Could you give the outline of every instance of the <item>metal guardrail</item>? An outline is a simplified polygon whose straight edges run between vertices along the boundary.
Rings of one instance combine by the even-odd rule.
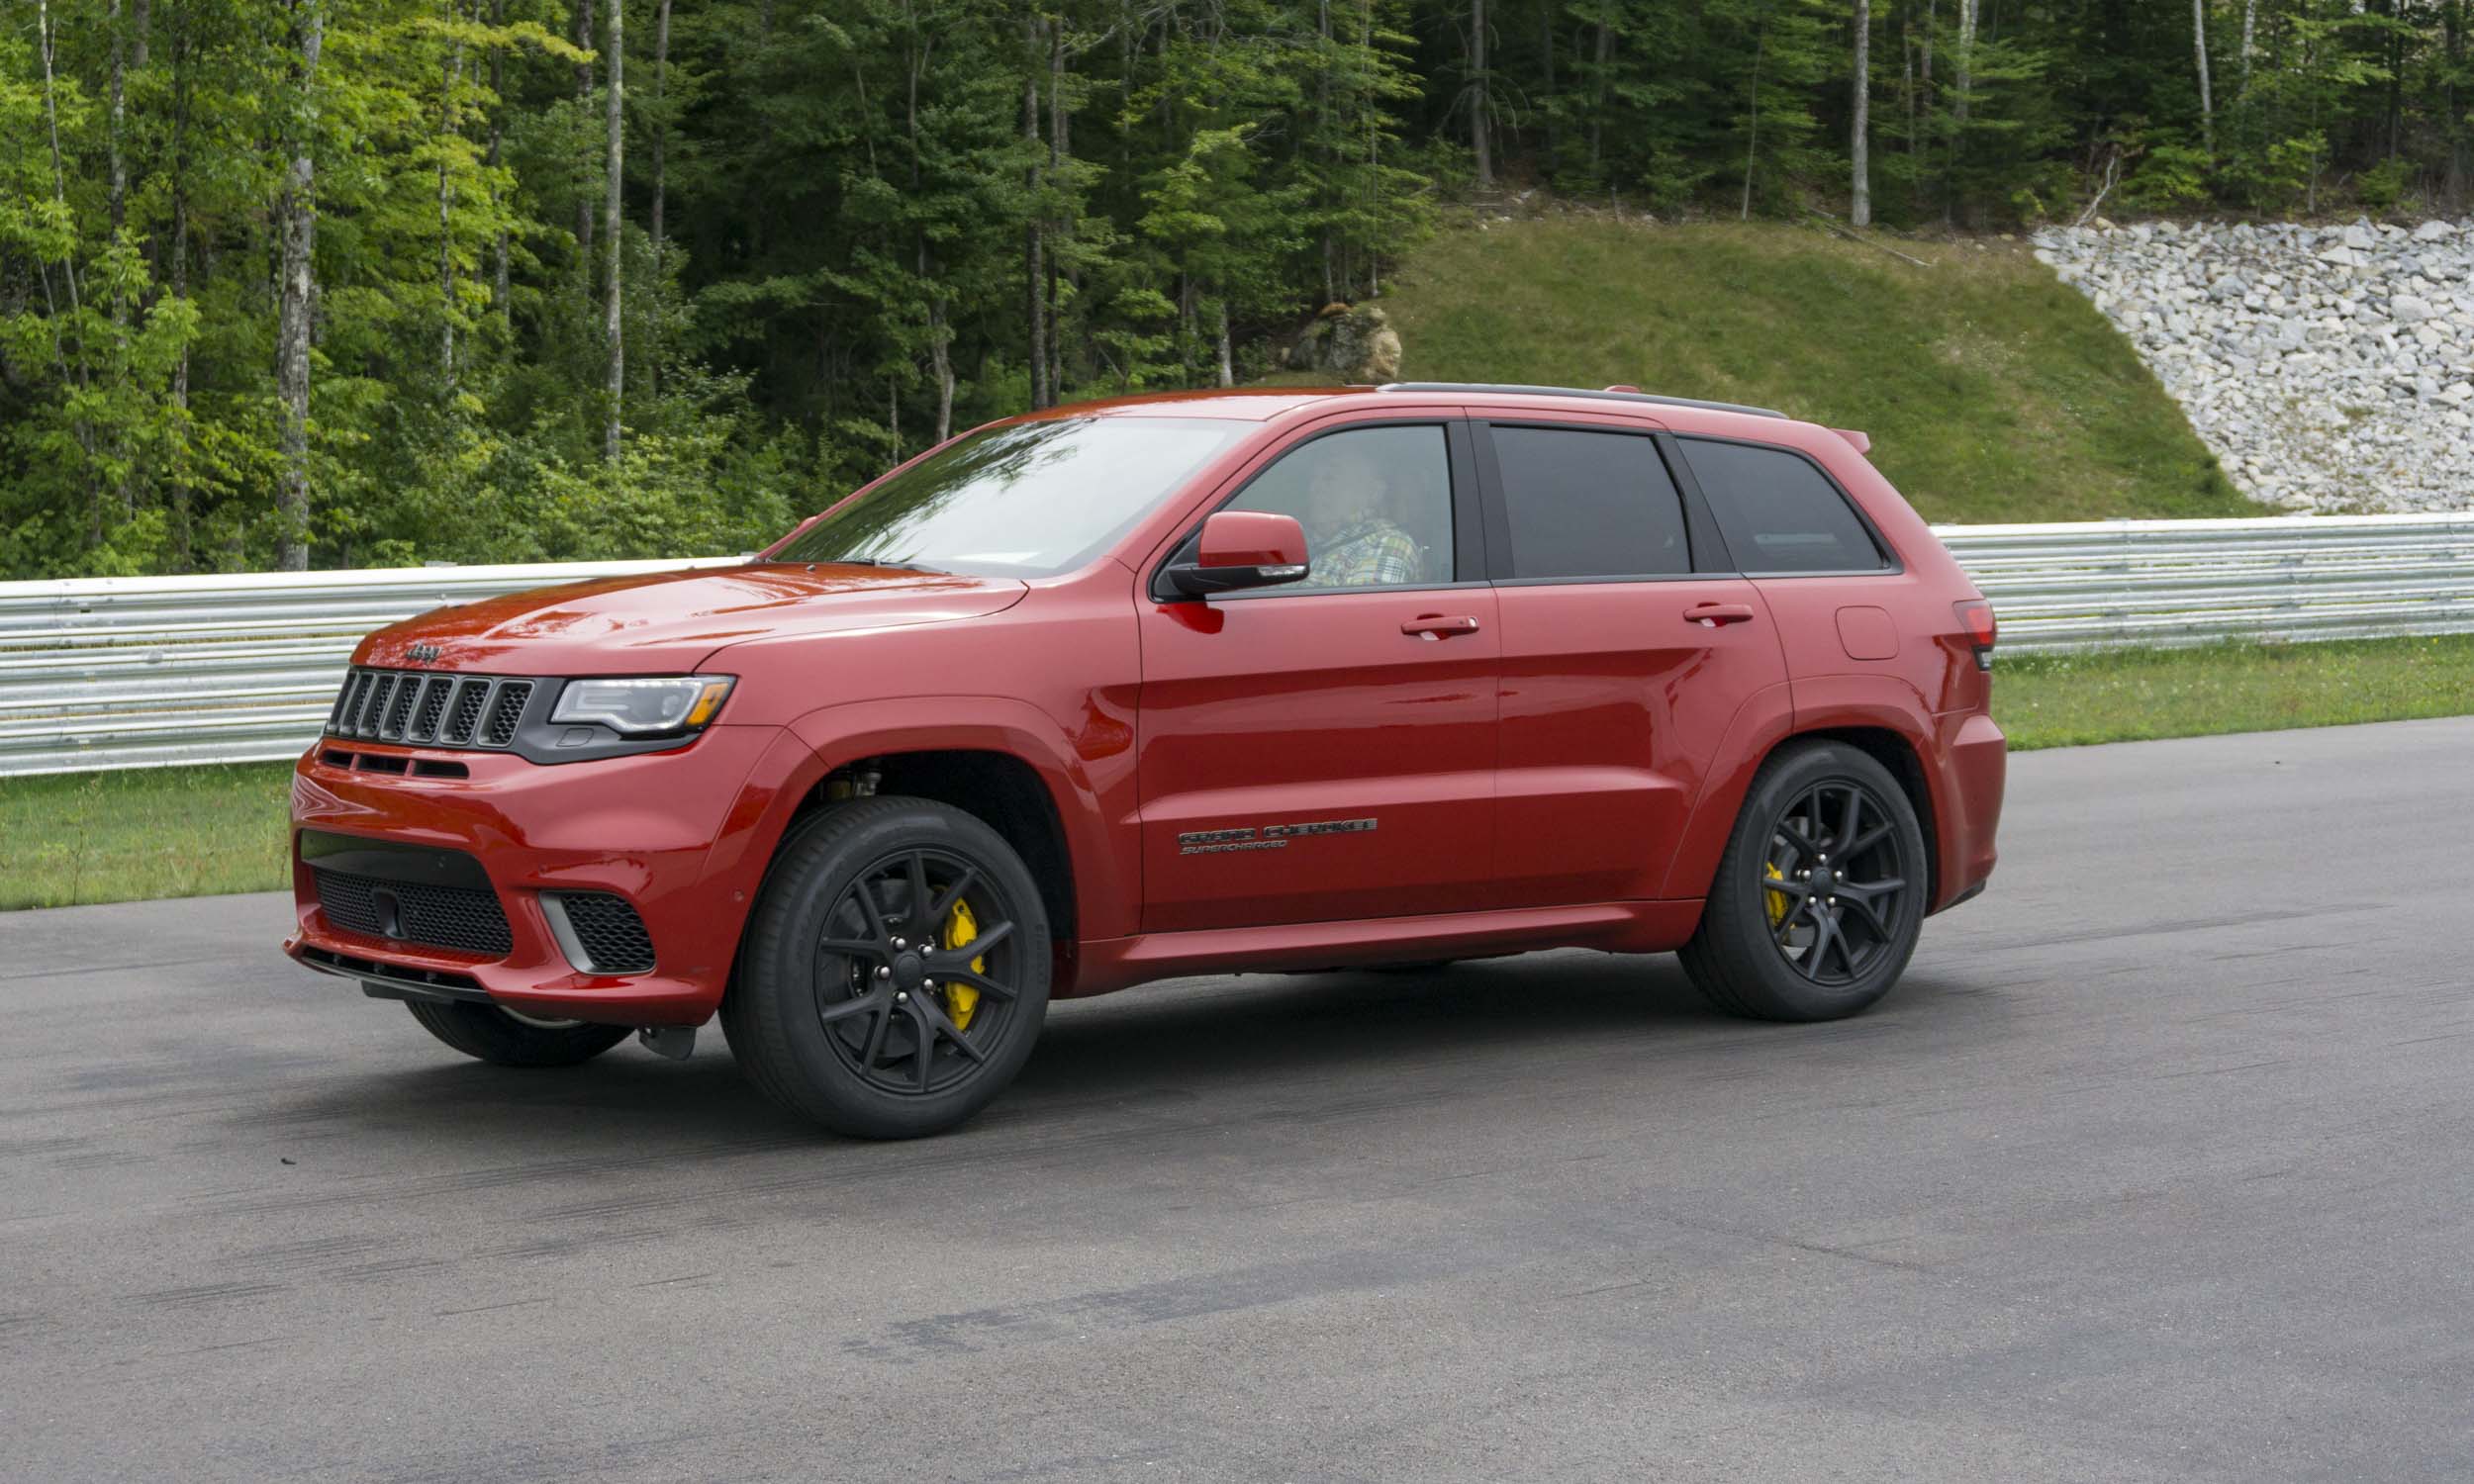
[[[737,561],[736,559],[0,583],[0,776],[294,757],[319,732],[352,647],[366,631],[429,608],[551,584]],[[2003,653],[2122,645],[2184,645],[2231,637],[2288,640],[2474,631],[2474,517],[2445,514],[1954,526],[1936,529],[1997,608]]]

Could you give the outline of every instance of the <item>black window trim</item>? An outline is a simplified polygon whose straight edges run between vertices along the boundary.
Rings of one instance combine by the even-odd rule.
[[[1743,577],[1767,581],[1812,578],[1884,577],[1904,576],[1907,567],[1895,546],[1887,540],[1865,510],[1819,459],[1802,449],[1753,438],[1688,432],[1673,435],[1676,445],[1675,458],[1678,465],[1689,470],[1689,451],[1680,445],[1693,441],[1737,445],[1795,456],[1813,469],[1853,515],[1883,561],[1875,568],[1811,570],[1740,571]],[[1692,476],[1695,493],[1701,492],[1697,474]],[[1715,522],[1714,507],[1711,511],[1713,526]]]
[[[1454,571],[1486,570],[1487,554],[1479,508],[1479,490],[1469,419],[1460,414],[1437,413],[1337,421],[1278,447],[1273,456],[1230,492],[1202,511],[1168,544],[1145,589],[1155,603],[1224,603],[1458,590],[1487,587],[1484,575],[1442,583],[1380,584],[1305,588],[1284,585],[1198,597],[1182,593],[1168,583],[1166,572],[1184,558],[1206,518],[1240,500],[1251,487],[1290,455],[1316,441],[1347,432],[1380,427],[1431,426],[1443,428],[1447,439],[1447,470],[1451,487]]]
[[[1700,501],[1698,489],[1665,445],[1670,437],[1662,426],[1561,418],[1550,416],[1514,415],[1471,419],[1481,484],[1490,581],[1498,587],[1677,582],[1708,578],[1714,574],[1703,562],[1704,555],[1723,555],[1726,549],[1713,517]],[[1687,545],[1687,568],[1683,572],[1545,577],[1514,576],[1508,510],[1491,429],[1496,426],[1606,433],[1638,437],[1649,441],[1665,469],[1681,503]]]

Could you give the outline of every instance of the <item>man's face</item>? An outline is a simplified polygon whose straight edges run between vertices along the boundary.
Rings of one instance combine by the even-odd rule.
[[[1316,471],[1311,488],[1317,517],[1326,528],[1338,528],[1358,522],[1375,512],[1383,489],[1381,478],[1372,462],[1352,452],[1331,458]]]

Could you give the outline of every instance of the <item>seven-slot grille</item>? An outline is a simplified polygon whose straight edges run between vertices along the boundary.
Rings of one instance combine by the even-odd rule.
[[[349,671],[326,728],[330,736],[449,748],[503,749],[511,745],[536,683],[530,680],[483,676],[431,674],[355,667]]]

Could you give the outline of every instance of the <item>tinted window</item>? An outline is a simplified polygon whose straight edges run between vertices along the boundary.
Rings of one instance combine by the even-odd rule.
[[[1275,591],[1451,582],[1455,572],[1450,466],[1445,428],[1438,424],[1354,428],[1315,438],[1286,453],[1255,479],[1227,509],[1286,513],[1298,519],[1308,539],[1309,577]]]
[[[1678,494],[1650,438],[1636,434],[1497,425],[1491,431],[1509,524],[1511,571],[1515,578],[1620,577],[1689,572],[1689,551]]]
[[[1046,419],[988,428],[969,435],[887,480],[807,529],[771,557],[773,561],[828,563],[847,560],[991,576],[1054,575],[1088,561],[1178,486],[1204,461],[1248,430],[1243,423],[1202,419],[1082,417]]]
[[[1807,459],[1785,450],[1685,438],[1685,456],[1710,505],[1738,568],[1744,572],[1774,573],[1877,570],[1887,565],[1869,535],[1835,486]]]

